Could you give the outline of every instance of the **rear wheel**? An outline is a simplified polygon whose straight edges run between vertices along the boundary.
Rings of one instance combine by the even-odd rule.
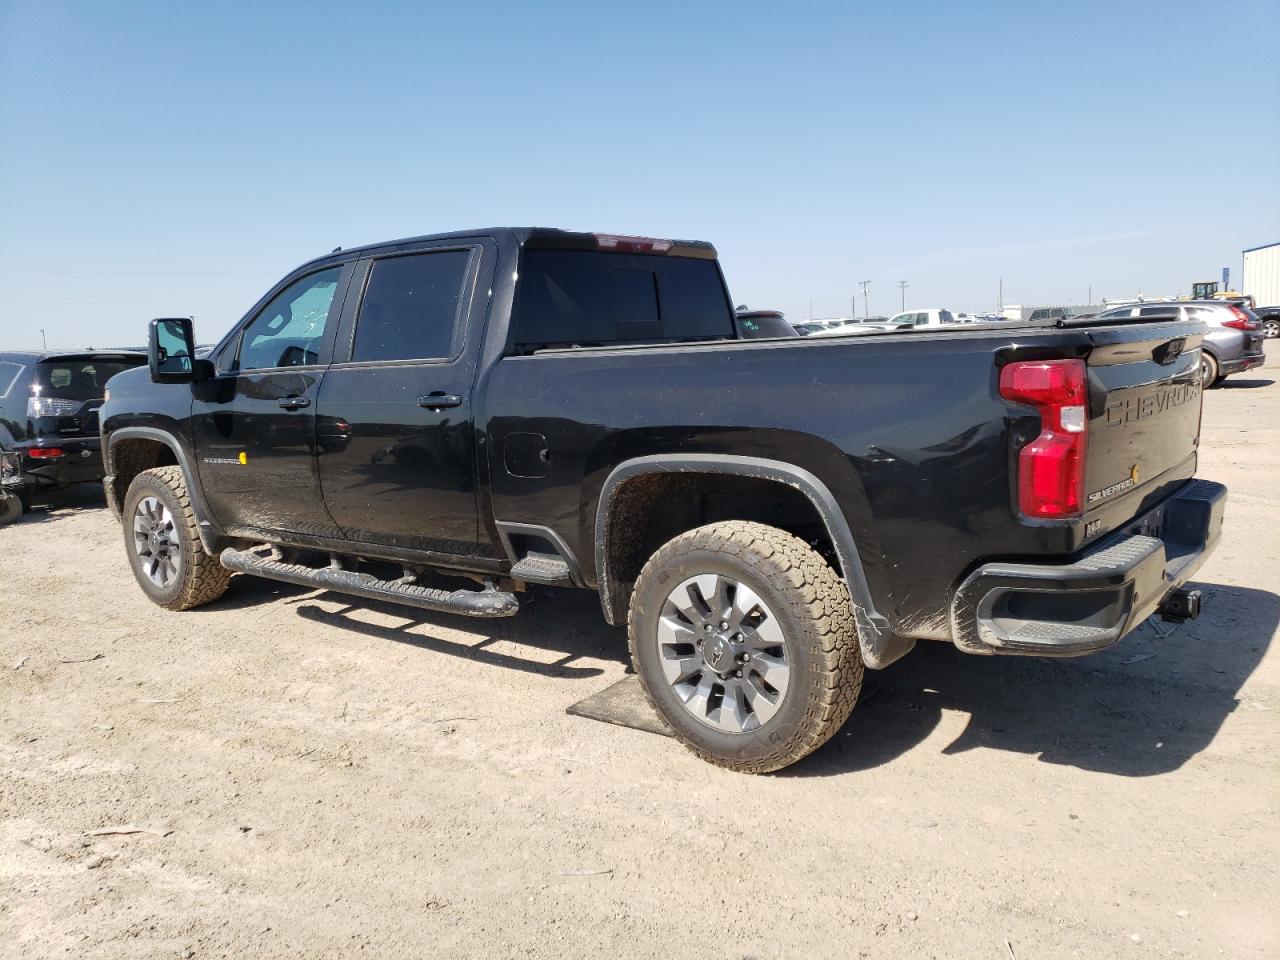
[[[628,622],[631,656],[650,702],[684,743],[701,758],[721,766],[752,773],[772,772],[803,758],[828,740],[849,716],[860,688],[863,670],[850,599],[843,581],[807,543],[783,531],[758,523],[735,521],[708,525],[680,535],[656,551],[637,580]]]
[[[1208,352],[1202,350],[1200,364],[1200,375],[1202,387],[1206,389],[1216,384],[1220,378],[1218,361]]]
[[[1265,338],[1272,339],[1280,337],[1280,317],[1272,316],[1262,319],[1262,331]]]
[[[143,471],[134,478],[126,495],[122,513],[126,549],[135,578],[149,598],[159,605],[172,610],[185,610],[217,600],[227,589],[231,573],[203,548],[181,467],[165,466]]]

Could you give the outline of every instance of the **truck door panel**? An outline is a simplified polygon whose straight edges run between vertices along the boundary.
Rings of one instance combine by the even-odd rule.
[[[250,321],[240,335],[237,350],[229,351],[225,370],[193,391],[192,430],[201,482],[208,505],[221,525],[334,537],[337,532],[321,497],[316,461],[315,402],[333,342],[345,287],[351,272],[350,264],[309,273],[289,284]]]
[[[336,361],[327,372],[316,405],[320,481],[327,508],[347,539],[445,555],[488,555],[493,548],[482,540],[478,519],[476,450],[472,419],[472,390],[487,304],[487,282],[478,282],[481,270],[492,271],[493,256],[483,244],[454,242],[409,249],[361,262],[362,292],[357,308],[339,335]]]

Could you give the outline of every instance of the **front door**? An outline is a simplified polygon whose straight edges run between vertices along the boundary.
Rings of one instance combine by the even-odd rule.
[[[339,536],[323,504],[316,466],[315,408],[318,391],[332,347],[343,291],[352,267],[339,265],[311,273],[288,284],[246,325],[235,342],[218,361],[219,376],[195,385],[192,413],[193,436],[204,495],[217,521],[234,533],[245,528],[333,537]]]
[[[364,285],[358,309],[345,324],[320,390],[316,413],[320,480],[328,511],[349,540],[441,555],[473,555],[481,551],[476,500],[476,453],[471,416],[471,395],[487,299],[476,279],[482,270],[492,271],[492,252],[486,243],[429,246],[362,261],[352,286]]]

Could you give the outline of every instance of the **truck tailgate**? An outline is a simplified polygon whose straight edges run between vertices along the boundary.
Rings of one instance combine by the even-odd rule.
[[[1194,474],[1199,440],[1202,393],[1198,372],[1200,343],[1206,329],[1199,324],[1172,322],[1165,324],[1127,325],[1089,330],[1093,346],[1087,359],[1089,394],[1088,446],[1085,462],[1085,535],[1090,540],[1119,526]]]

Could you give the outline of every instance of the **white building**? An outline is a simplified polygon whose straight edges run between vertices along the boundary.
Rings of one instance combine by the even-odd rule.
[[[1254,298],[1255,306],[1265,306],[1280,305],[1280,242],[1243,250],[1243,278],[1241,292]]]

